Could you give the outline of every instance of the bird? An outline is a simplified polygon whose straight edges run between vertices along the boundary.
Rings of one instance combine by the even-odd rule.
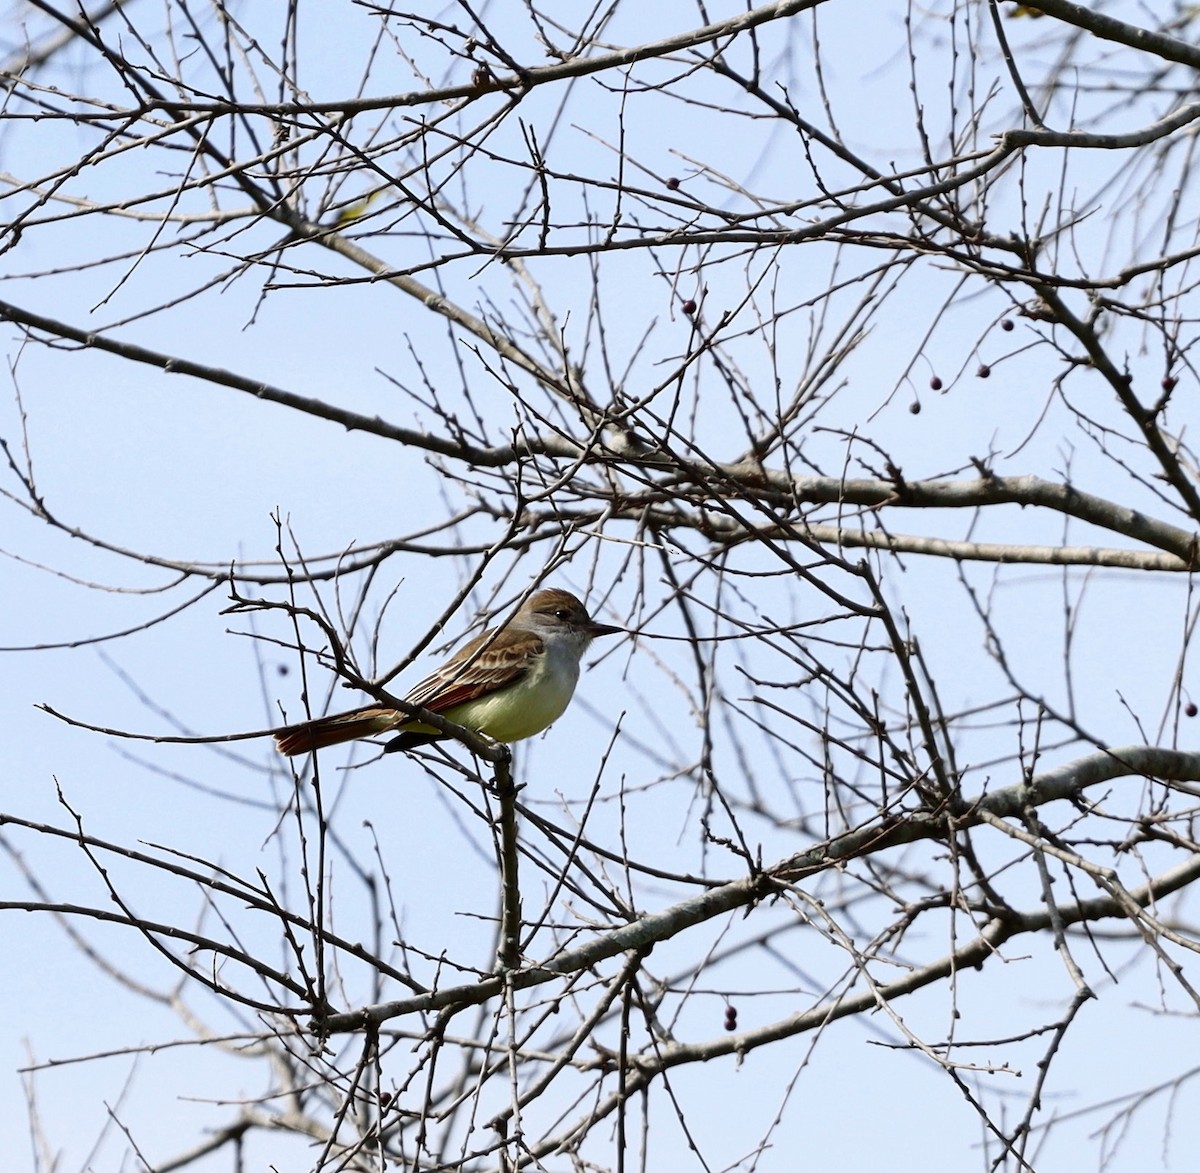
[[[531,595],[505,625],[489,630],[465,643],[440,667],[414,687],[404,698],[407,704],[419,706],[504,744],[538,735],[562,715],[571,700],[579,675],[582,655],[597,636],[620,633],[623,629],[594,621],[579,598],[562,589],[542,589]],[[379,703],[273,730],[277,751],[288,757],[357,739],[398,731],[385,747],[385,752],[408,750],[445,738],[447,734],[399,709]]]

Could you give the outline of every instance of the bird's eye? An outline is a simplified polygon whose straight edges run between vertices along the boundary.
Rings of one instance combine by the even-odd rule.
[[[565,608],[560,608],[555,611],[556,617],[563,620],[569,619],[571,616],[571,612]]]

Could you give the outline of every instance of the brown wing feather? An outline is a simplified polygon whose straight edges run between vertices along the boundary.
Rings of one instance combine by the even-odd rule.
[[[448,660],[442,668],[419,683],[404,698],[407,702],[440,713],[521,678],[529,668],[516,672],[517,666],[528,661],[533,646],[533,655],[542,653],[542,640],[532,634],[517,647],[497,647],[492,643],[495,632],[487,631],[466,644]]]
[[[515,647],[493,645],[494,632],[488,631],[467,643],[436,672],[417,684],[405,698],[407,702],[440,713],[520,679],[528,669],[518,667],[543,650],[543,642],[530,632]],[[397,710],[376,705],[291,726],[274,732],[279,753],[290,756],[403,727],[408,717]],[[400,749],[438,739],[440,734],[402,733],[387,748]]]

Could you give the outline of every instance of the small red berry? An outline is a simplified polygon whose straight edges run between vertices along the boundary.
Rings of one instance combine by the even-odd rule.
[[[910,404],[909,409],[908,409],[910,413],[915,415],[920,413],[922,409],[919,401],[915,401]]]
[[[1196,716],[1198,711],[1197,705],[1193,702],[1188,702],[1185,707],[1184,712],[1187,717],[1192,718]]]
[[[1169,375],[1164,376],[1161,382],[1162,389],[1166,392],[1172,391],[1177,386],[1177,379],[1173,375]]]
[[[379,1094],[379,1101],[381,1105],[386,1108],[392,1101],[393,1097],[392,1093],[388,1091],[381,1091]]]
[[[1003,331],[1012,331],[1014,328],[1014,323],[1008,319],[1002,319],[1000,324]]]
[[[683,301],[681,307],[684,314],[691,315],[696,312],[697,306],[695,300],[689,298]]]
[[[943,386],[942,380],[936,375],[935,375],[930,378],[929,383],[930,388],[935,391],[941,390]]]
[[[671,176],[666,181],[666,185],[669,190],[678,190],[680,186],[680,181],[677,177]]]
[[[979,378],[984,379],[989,378],[991,373],[991,368],[986,364],[980,364],[976,373]]]

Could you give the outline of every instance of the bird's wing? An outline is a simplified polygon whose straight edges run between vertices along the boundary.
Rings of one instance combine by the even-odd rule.
[[[531,642],[525,642],[514,648],[498,648],[492,643],[494,632],[486,631],[481,635],[467,642],[437,671],[417,684],[404,699],[409,703],[439,713],[521,679],[529,670],[528,661],[543,651],[544,646],[540,638],[530,635],[529,639],[537,644],[531,658]]]

